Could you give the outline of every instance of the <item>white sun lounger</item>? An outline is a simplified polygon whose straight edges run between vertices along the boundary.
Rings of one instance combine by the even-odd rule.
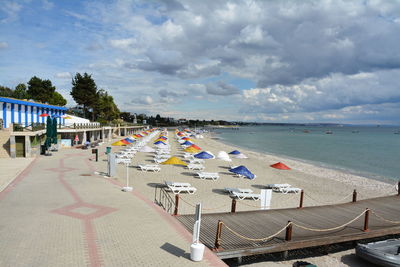
[[[197,189],[194,187],[189,187],[173,186],[168,186],[168,187],[172,192],[174,194],[180,194],[182,192],[186,193],[193,194],[195,193]]]
[[[241,193],[251,193],[254,191],[250,189],[236,188],[231,188],[227,187],[223,189],[231,194],[234,192]]]
[[[218,173],[202,172],[198,172],[197,174],[199,178],[204,180],[207,179],[211,179],[215,181],[219,178],[219,174]]]
[[[187,165],[188,169],[193,170],[204,170],[205,168],[205,166],[201,164],[189,164]]]
[[[194,159],[194,158],[193,154],[187,153],[185,153],[184,156],[185,159]]]
[[[190,183],[178,182],[165,181],[165,183],[167,186],[182,187],[191,187],[191,184]]]
[[[234,197],[240,200],[248,199],[259,200],[261,195],[259,194],[248,193],[232,192],[231,197]]]
[[[167,160],[168,159],[160,159],[154,158],[154,162],[157,164],[159,164]]]
[[[145,171],[145,172],[149,171],[158,172],[162,169],[157,165],[138,165],[138,167],[142,170],[140,171]]]
[[[202,159],[201,159],[193,158],[195,159],[190,159],[190,164],[202,164],[206,162]]]
[[[165,154],[162,154],[164,155],[157,155],[153,158],[160,160],[166,160],[170,158],[172,156],[168,154],[169,155]]]
[[[272,189],[272,190],[277,192],[281,192],[281,189],[291,187],[291,185],[286,183],[282,184],[267,184],[266,187]]]
[[[283,188],[282,187],[281,192],[285,194],[289,193],[293,193],[297,194],[301,192],[301,189],[300,188],[290,187],[285,187],[287,188]]]
[[[120,163],[129,164],[131,163],[131,159],[127,158],[116,158],[115,161],[117,164]]]

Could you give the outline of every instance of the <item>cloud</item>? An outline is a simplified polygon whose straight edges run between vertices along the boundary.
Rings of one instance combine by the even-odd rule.
[[[6,42],[0,42],[0,49],[4,49],[8,48],[8,43]]]
[[[54,7],[54,3],[48,0],[42,0],[42,5],[43,9],[48,10],[52,9]]]
[[[224,83],[223,81],[220,81],[216,83],[211,83],[206,85],[206,90],[208,94],[215,95],[227,96],[230,95],[239,94],[240,92],[240,90],[232,85]]]
[[[0,20],[0,23],[8,23],[17,20],[19,12],[20,12],[23,6],[20,4],[16,2],[12,1],[3,1],[1,5],[0,6],[0,17],[5,17]]]
[[[152,105],[154,102],[153,98],[150,96],[140,96],[140,97],[132,99],[131,102],[132,103],[144,105]]]
[[[72,77],[71,73],[69,72],[58,72],[60,73],[56,73],[55,76],[56,78],[65,79],[71,79]]]

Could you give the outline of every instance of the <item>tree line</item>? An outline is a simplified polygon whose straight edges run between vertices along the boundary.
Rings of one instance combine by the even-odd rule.
[[[32,99],[32,100],[44,103],[48,103],[52,105],[64,106],[68,103],[61,94],[56,91],[56,87],[51,84],[53,83],[49,80],[44,80],[34,76],[28,82],[28,87],[23,83],[18,84],[14,89],[9,88],[4,86],[0,86],[0,96],[6,97],[10,97],[18,99]]]
[[[127,122],[132,123],[135,121],[140,124],[145,124],[156,126],[178,126],[184,124],[191,127],[194,126],[201,127],[205,125],[229,125],[230,123],[225,121],[203,120],[176,120],[172,118],[162,117],[158,114],[155,116],[148,116],[145,114],[139,114],[127,112],[121,112],[115,103],[113,98],[105,89],[98,89],[96,84],[92,76],[85,72],[84,74],[76,73],[72,80],[72,87],[70,93],[77,105],[68,109],[67,113],[75,115],[102,123],[107,123],[111,122],[116,123]],[[64,106],[68,103],[61,94],[57,92],[55,87],[50,80],[42,79],[35,76],[28,81],[27,86],[21,82],[13,89],[4,86],[0,86],[0,96],[16,98],[17,99],[32,99],[32,100],[53,105]]]

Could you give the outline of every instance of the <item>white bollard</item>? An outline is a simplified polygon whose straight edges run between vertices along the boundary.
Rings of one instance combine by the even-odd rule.
[[[205,246],[203,244],[199,243],[193,243],[190,247],[190,259],[193,261],[202,261],[204,253]]]
[[[126,186],[122,188],[122,191],[126,192],[130,192],[134,189],[133,188],[129,186],[129,164],[130,163],[126,164]]]

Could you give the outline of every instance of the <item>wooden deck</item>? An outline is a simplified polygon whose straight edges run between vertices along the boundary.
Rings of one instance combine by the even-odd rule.
[[[202,214],[202,219],[200,241],[208,247],[213,250],[215,242],[218,220],[222,220],[224,224],[221,236],[221,249],[214,252],[221,258],[228,258],[285,251],[302,248],[312,247],[344,242],[371,238],[400,233],[400,195],[358,201],[355,203],[310,207],[299,209],[282,209],[262,211],[254,211],[231,213]],[[226,228],[229,227],[235,232],[247,238],[258,239],[273,235],[285,226],[290,221],[309,228],[322,229],[333,228],[347,223],[362,213],[366,208],[370,209],[367,232],[363,231],[365,214],[350,224],[337,230],[327,231],[312,231],[300,228],[296,225],[292,225],[292,236],[291,241],[285,241],[285,230],[273,238],[266,241],[251,241],[240,237]],[[193,229],[194,215],[183,215],[175,217],[191,232]]]

